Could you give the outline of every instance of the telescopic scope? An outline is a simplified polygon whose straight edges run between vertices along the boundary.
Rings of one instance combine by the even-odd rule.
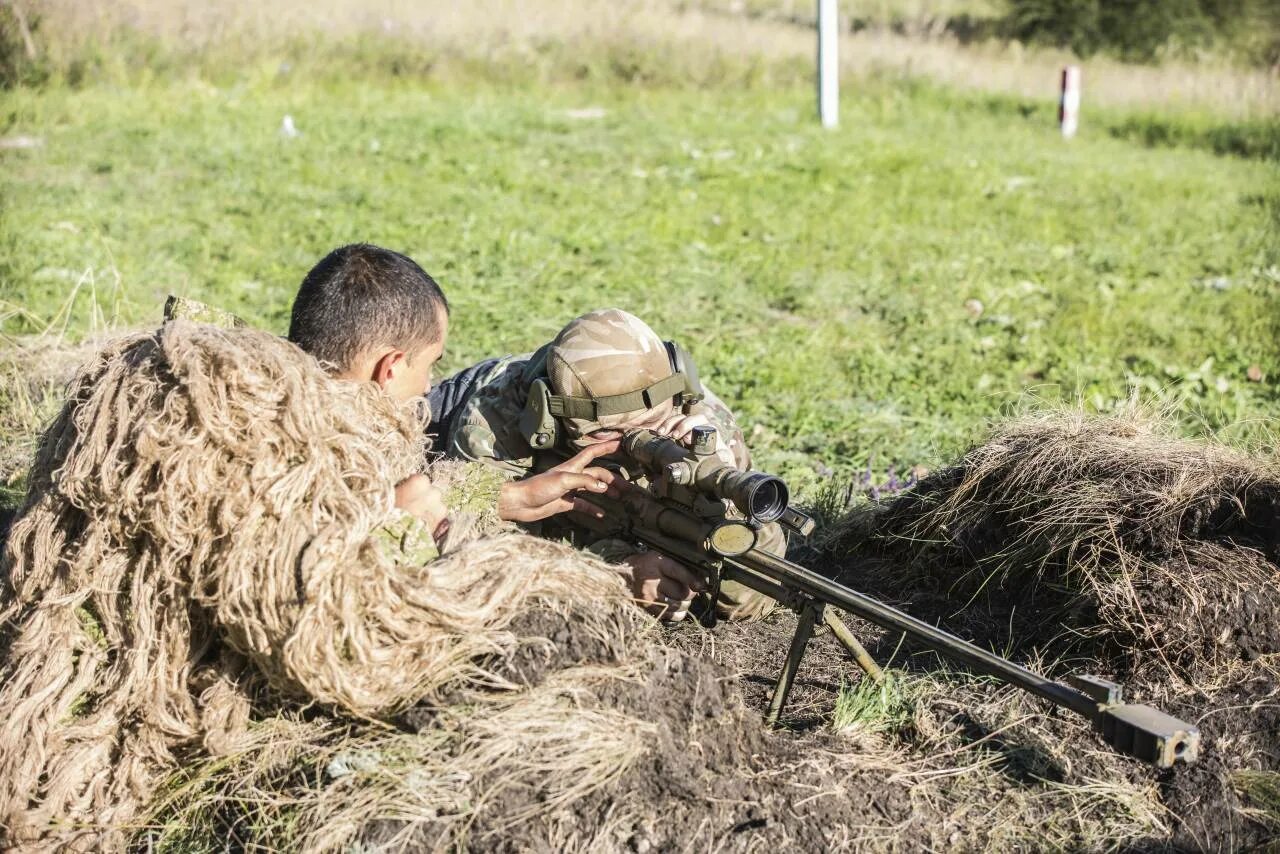
[[[690,488],[707,496],[729,501],[750,520],[761,525],[777,521],[788,510],[789,494],[786,484],[778,477],[760,472],[745,471],[722,461],[712,452],[698,452],[648,430],[635,430],[627,433],[623,440],[623,452],[654,475],[664,477],[673,484]]]

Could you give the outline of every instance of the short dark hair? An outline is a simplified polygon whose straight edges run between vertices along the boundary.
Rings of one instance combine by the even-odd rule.
[[[341,370],[348,369],[360,353],[379,345],[394,346],[411,353],[440,339],[441,331],[438,313],[448,313],[448,302],[434,279],[406,255],[362,242],[337,248],[313,267],[302,282],[292,308],[288,339],[321,361]]]

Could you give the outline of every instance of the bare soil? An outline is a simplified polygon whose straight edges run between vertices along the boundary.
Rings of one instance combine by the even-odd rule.
[[[1001,844],[984,836],[982,828],[955,822],[964,791],[940,800],[915,797],[900,764],[869,762],[864,747],[830,730],[831,711],[839,690],[862,676],[829,633],[814,637],[798,676],[780,729],[770,730],[762,719],[795,624],[795,616],[782,611],[758,623],[723,623],[709,631],[691,623],[667,629],[668,647],[655,650],[645,681],[617,683],[602,699],[660,726],[654,747],[618,781],[549,820],[510,828],[501,817],[527,805],[531,793],[510,788],[478,815],[469,842],[476,851],[552,851],[564,844],[563,827],[573,827],[578,839],[621,850],[831,850],[842,846],[916,851],[949,843],[955,851]],[[942,691],[926,697],[924,714],[973,750],[996,769],[994,795],[1022,792],[1047,793],[1055,785],[1095,779],[1157,783],[1163,802],[1176,817],[1171,834],[1124,840],[1079,839],[1079,849],[1122,846],[1129,850],[1243,850],[1276,842],[1274,830],[1245,818],[1229,777],[1247,756],[1251,767],[1278,769],[1275,734],[1280,731],[1280,704],[1249,705],[1280,690],[1273,678],[1259,671],[1252,680],[1212,694],[1162,695],[1165,710],[1201,722],[1207,746],[1200,765],[1161,773],[1109,753],[1070,716],[1045,709],[1030,726],[1007,733],[968,704],[989,688],[956,676],[952,695]],[[520,630],[556,639],[557,654],[522,655],[512,666],[530,685],[555,668],[585,661],[615,661],[620,651],[580,643],[569,620],[545,614],[529,617]],[[932,653],[905,652],[896,639],[866,623],[849,621],[878,660],[924,675],[939,666]],[[892,745],[909,753],[922,739],[908,728],[893,735]],[[1082,742],[1082,753],[1064,762],[1059,747]],[[966,617],[964,626],[998,625],[994,612],[987,621]],[[916,760],[940,769],[947,763],[917,756]],[[970,634],[972,641],[997,641],[1001,637]],[[424,827],[418,841],[429,844],[432,830]],[[1139,679],[1132,687],[1141,699],[1147,692]]]
[[[878,774],[847,775],[856,770],[828,754],[841,747],[829,733],[817,730],[800,734],[767,730],[743,690],[760,694],[767,677],[740,679],[707,648],[700,654],[696,648],[707,639],[697,627],[689,626],[672,631],[673,645],[651,648],[643,681],[616,681],[597,694],[602,702],[659,725],[653,748],[616,783],[573,805],[568,813],[512,828],[502,818],[527,806],[534,793],[509,786],[480,812],[469,835],[472,849],[491,851],[556,851],[562,846],[561,827],[572,826],[579,837],[614,850],[643,852],[726,847],[730,850],[756,850],[765,845],[817,851],[848,843],[849,827],[870,822],[887,826],[909,822],[913,807],[906,786],[886,786]],[[622,651],[583,638],[565,615],[538,612],[521,617],[512,629],[529,638],[503,674],[532,686],[556,669],[575,664],[616,662]],[[364,842],[375,844],[393,837],[398,829],[393,822],[370,827]],[[775,634],[767,625],[729,627],[733,633],[759,640]],[[414,842],[429,848],[438,838],[439,828],[422,827]],[[927,840],[908,833],[898,839],[905,850]],[[536,641],[539,636],[555,640],[554,650]],[[771,645],[750,644],[768,658]],[[416,713],[410,712],[404,722],[411,727]]]
[[[890,735],[888,747],[938,770],[947,764],[919,754],[938,742],[913,729],[928,721],[967,750],[958,765],[980,755],[998,772],[988,794],[1044,793],[1094,780],[1156,786],[1170,831],[1123,838],[1079,838],[1067,847],[1163,851],[1263,850],[1280,844],[1277,825],[1259,815],[1234,782],[1238,771],[1280,772],[1280,516],[1276,493],[1254,490],[1237,503],[1202,507],[1173,525],[1136,532],[1143,555],[1169,571],[1134,584],[1132,607],[1145,631],[1119,631],[1088,588],[1063,584],[1048,570],[1039,584],[1016,579],[982,585],[964,576],[1003,541],[1000,530],[977,532],[962,548],[922,566],[884,547],[885,516],[903,507],[871,508],[866,530],[880,524],[881,539],[793,549],[792,558],[989,648],[1033,665],[1045,661],[1051,673],[1091,672],[1121,681],[1131,702],[1146,702],[1200,726],[1204,742],[1199,764],[1161,772],[1112,753],[1072,715],[1029,700],[1033,720],[1006,728],[981,696],[1000,689],[976,682],[952,664],[943,676],[939,658],[859,620],[849,623],[877,659],[937,684],[919,699],[915,722]],[[830,729],[832,709],[841,687],[857,682],[862,674],[832,637],[820,632],[808,647],[779,730],[768,729],[762,720],[796,622],[791,613],[777,613],[758,623],[723,623],[709,631],[691,623],[666,629],[669,648],[658,651],[646,682],[619,685],[609,701],[661,726],[659,742],[622,780],[574,806],[569,821],[583,837],[637,851],[698,848],[827,850],[843,845],[907,850],[935,847],[980,848],[1005,842],[957,819],[970,792],[915,799],[900,769],[866,760],[865,749]],[[485,814],[476,820],[474,841],[480,850],[553,850],[562,839],[548,837],[545,826],[492,829]],[[577,653],[545,659],[558,667],[592,655],[608,661],[617,651],[575,648],[570,625],[526,627]],[[1038,818],[1049,823],[1062,803]]]

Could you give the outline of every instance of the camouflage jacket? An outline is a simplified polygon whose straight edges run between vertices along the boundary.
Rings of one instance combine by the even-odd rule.
[[[433,419],[428,431],[434,451],[447,457],[482,463],[513,477],[523,477],[534,467],[534,451],[518,430],[518,422],[526,404],[532,382],[542,377],[537,354],[522,354],[487,360],[457,373],[434,387],[429,396]],[[703,385],[704,400],[693,408],[694,413],[705,415],[719,433],[719,444],[726,459],[741,468],[751,468],[751,459],[743,435],[730,409]],[[533,526],[543,536],[564,537],[614,563],[637,551],[636,544],[610,538],[594,538],[583,529],[555,520]],[[776,526],[769,526],[764,537],[769,550],[785,549],[785,541]]]
[[[449,512],[450,525],[461,527],[463,523],[480,534],[508,528],[497,516],[498,493],[506,479],[499,471],[479,465],[469,465],[453,478],[445,490],[444,503]],[[437,558],[441,550],[426,522],[419,518],[397,508],[393,508],[384,522],[372,532],[380,550],[391,559],[400,564],[421,566]]]
[[[487,360],[457,373],[433,387],[429,396],[433,418],[428,430],[434,451],[447,457],[484,463],[517,477],[527,474],[534,465],[534,451],[521,434],[518,425],[534,380],[541,378],[536,354],[522,354]],[[704,401],[694,406],[693,413],[704,415],[717,430],[720,446],[739,468],[751,468],[751,459],[741,431],[733,414],[726,405],[703,384]]]

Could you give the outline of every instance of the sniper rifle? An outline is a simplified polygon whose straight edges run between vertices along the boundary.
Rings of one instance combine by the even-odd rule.
[[[883,672],[836,613],[835,608],[903,636],[940,655],[1040,697],[1086,718],[1111,748],[1161,768],[1196,762],[1200,740],[1198,728],[1149,706],[1123,702],[1121,685],[1095,676],[1075,675],[1062,682],[1050,679],[797,564],[757,548],[758,530],[775,522],[792,533],[807,536],[814,529],[813,519],[790,506],[787,485],[778,477],[725,464],[716,453],[717,432],[711,427],[696,427],[688,447],[647,430],[628,431],[623,438],[615,471],[634,486],[618,499],[590,498],[606,512],[603,521],[574,513],[574,521],[602,535],[640,542],[697,570],[706,582],[710,604],[704,610],[703,625],[715,625],[715,603],[722,581],[735,581],[766,595],[798,614],[798,624],[772,694],[767,720],[776,725],[786,703],[797,670],[816,625],[825,624],[872,680],[883,680]]]

